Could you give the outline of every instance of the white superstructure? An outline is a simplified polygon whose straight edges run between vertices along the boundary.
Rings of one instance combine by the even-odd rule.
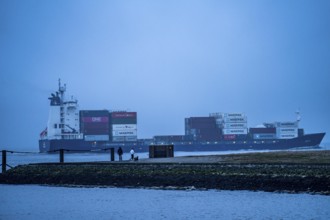
[[[53,92],[49,98],[50,102],[50,108],[48,121],[46,130],[41,133],[41,139],[50,139],[48,140],[57,139],[82,139],[84,135],[80,134],[79,121],[79,110],[78,101],[72,97],[67,101],[65,98],[66,85],[62,86],[59,79],[59,88],[55,95]]]

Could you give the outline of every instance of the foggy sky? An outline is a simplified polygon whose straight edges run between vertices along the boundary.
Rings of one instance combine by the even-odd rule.
[[[149,138],[156,135],[184,134],[184,117],[205,116],[213,112],[244,112],[248,117],[248,126],[252,127],[265,122],[296,120],[294,112],[299,108],[303,117],[299,127],[305,128],[305,133],[327,132],[324,142],[330,142],[330,86],[330,1],[278,0],[222,1],[218,0],[200,1],[90,1],[72,0],[49,1],[37,0],[31,1],[5,0],[0,2],[0,96],[1,100],[0,149],[20,149],[37,151],[39,134],[47,125],[50,93],[56,91],[59,77],[67,86],[67,94],[77,97],[81,110],[108,109],[138,111],[138,138]]]

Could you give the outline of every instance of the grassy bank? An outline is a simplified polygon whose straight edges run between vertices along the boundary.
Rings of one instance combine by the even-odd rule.
[[[165,162],[186,163],[229,163],[233,164],[248,163],[257,164],[261,163],[288,164],[330,164],[330,151],[277,151],[273,152],[251,153],[234,154],[224,155],[198,156],[190,156],[170,158],[146,159],[140,162],[150,162],[154,163],[158,162],[167,163]]]
[[[90,185],[128,187],[154,187],[183,188],[192,187],[202,189],[243,190],[252,190],[318,193],[328,195],[330,194],[330,155],[328,151],[316,151],[314,152],[281,152],[226,155],[193,157],[184,157],[157,159],[148,159],[137,162],[115,162],[93,163],[66,163],[62,164],[56,163],[33,164],[20,166],[15,167],[4,174],[0,174],[0,183],[17,184],[40,184],[63,185]]]

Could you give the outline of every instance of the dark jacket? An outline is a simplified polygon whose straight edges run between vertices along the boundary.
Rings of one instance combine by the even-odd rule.
[[[119,154],[117,155],[122,155],[123,153],[123,152],[122,148],[119,148],[117,152]]]

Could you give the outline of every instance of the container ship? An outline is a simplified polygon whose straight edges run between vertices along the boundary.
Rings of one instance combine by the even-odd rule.
[[[305,134],[303,129],[299,127],[300,116],[298,111],[296,121],[265,123],[260,126],[252,128],[248,128],[247,123],[247,116],[243,113],[211,113],[207,116],[185,118],[185,135],[157,135],[148,139],[138,139],[137,132],[137,112],[125,111],[93,110],[79,110],[78,101],[72,97],[68,99],[65,98],[66,84],[62,85],[59,79],[58,86],[58,90],[49,97],[50,103],[50,108],[47,126],[40,134],[39,145],[39,151],[51,153],[61,149],[72,152],[87,151],[104,151],[108,149],[121,147],[127,153],[132,147],[137,152],[149,152],[149,145],[174,145],[174,151],[215,151],[238,150],[274,150],[304,148],[318,148],[326,133],[321,133]]]

